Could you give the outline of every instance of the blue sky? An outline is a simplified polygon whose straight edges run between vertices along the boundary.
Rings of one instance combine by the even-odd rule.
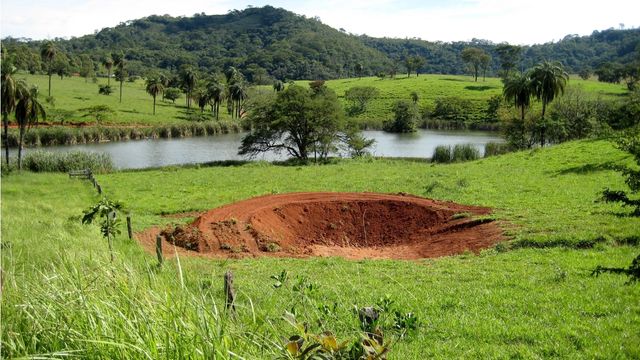
[[[309,17],[317,16],[326,24],[336,28],[343,28],[352,33],[379,37],[418,38],[434,41],[466,41],[476,38],[500,42],[505,41],[515,44],[529,44],[556,41],[569,34],[587,35],[593,31],[620,27],[622,23],[627,28],[640,26],[640,1],[636,0],[525,0],[468,0],[454,1],[432,0],[423,1],[407,0],[356,0],[294,1],[290,0],[268,1],[188,0],[159,1],[155,0],[40,0],[1,0],[0,5],[0,36],[25,37],[36,39],[78,36],[92,33],[105,27],[112,27],[123,21],[144,17],[152,14],[191,15],[195,13],[222,14],[232,9],[243,9],[249,5],[256,6],[270,5],[284,8]]]

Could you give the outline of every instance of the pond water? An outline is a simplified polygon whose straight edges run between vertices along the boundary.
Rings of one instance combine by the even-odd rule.
[[[133,169],[183,164],[228,160],[246,160],[237,153],[241,140],[245,133],[234,133],[205,137],[196,137],[173,139],[153,139],[133,141],[45,147],[46,151],[62,152],[79,150],[84,151],[101,152],[109,154],[112,158],[116,167],[120,169]],[[413,134],[393,134],[380,131],[364,131],[363,135],[368,138],[374,138],[376,142],[371,152],[374,156],[389,157],[403,157],[426,158],[431,157],[436,146],[440,145],[471,144],[477,147],[482,154],[484,150],[484,145],[488,142],[503,142],[499,134],[473,131],[448,131],[420,130]],[[267,153],[253,159],[270,161],[287,159],[285,153],[279,154]],[[26,149],[27,152],[35,149]]]

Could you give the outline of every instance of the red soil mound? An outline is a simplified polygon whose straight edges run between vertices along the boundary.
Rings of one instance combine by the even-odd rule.
[[[182,252],[206,254],[221,257],[235,257],[264,255],[279,256],[340,256],[348,258],[380,258],[413,259],[451,255],[469,250],[474,251],[487,247],[503,239],[501,230],[491,219],[477,217],[491,213],[489,208],[468,206],[405,195],[393,195],[369,193],[292,193],[280,195],[263,196],[220,207],[202,214],[192,224],[162,230],[152,229],[137,236],[148,249],[153,249],[156,234],[161,233],[168,242],[164,247],[168,255],[174,251],[171,244],[175,244]]]

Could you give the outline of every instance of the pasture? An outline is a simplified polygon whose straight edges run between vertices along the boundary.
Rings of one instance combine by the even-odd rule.
[[[623,188],[623,177],[608,168],[613,164],[631,164],[631,158],[604,141],[578,141],[543,149],[514,153],[461,164],[439,165],[398,160],[343,160],[320,166],[279,166],[261,162],[235,166],[193,166],[110,173],[96,176],[110,198],[122,201],[133,216],[134,231],[192,221],[193,215],[179,217],[174,214],[204,210],[260,195],[301,191],[402,192],[431,198],[494,208],[493,216],[511,240],[475,254],[468,252],[455,256],[415,261],[269,258],[232,260],[183,256],[169,258],[161,269],[156,266],[155,256],[121,234],[115,238],[116,261],[110,264],[107,246],[96,225],[81,225],[82,212],[100,199],[87,181],[71,180],[64,174],[15,173],[2,177],[2,262],[4,271],[2,357],[175,358],[282,358],[286,339],[298,331],[282,318],[288,311],[315,333],[331,330],[339,340],[358,341],[361,334],[354,309],[373,305],[383,309],[381,323],[389,350],[388,359],[449,358],[640,358],[637,336],[640,326],[639,287],[625,285],[626,278],[613,275],[589,276],[595,266],[627,266],[637,254],[640,235],[636,220],[620,205],[595,202],[602,187]],[[225,313],[222,274],[233,269],[237,290],[237,314],[234,318]],[[412,327],[409,312],[418,320]]]

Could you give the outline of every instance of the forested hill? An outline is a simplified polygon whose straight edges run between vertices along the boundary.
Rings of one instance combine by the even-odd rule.
[[[152,16],[123,23],[113,28],[106,28],[94,34],[68,40],[56,39],[55,45],[65,57],[61,61],[69,64],[68,72],[79,72],[82,54],[91,57],[97,66],[108,53],[123,51],[128,61],[128,70],[131,75],[143,75],[150,70],[161,69],[176,70],[184,64],[194,65],[205,71],[221,71],[229,66],[236,66],[250,81],[267,83],[271,78],[286,79],[324,79],[404,71],[404,58],[418,55],[427,60],[419,72],[458,74],[466,72],[467,67],[460,58],[461,49],[470,46],[484,48],[493,58],[489,71],[495,72],[498,68],[498,57],[495,51],[496,44],[480,40],[469,42],[430,42],[414,39],[392,39],[353,35],[324,25],[317,19],[300,16],[286,10],[266,6],[261,8],[250,8],[240,11],[235,10],[223,15],[210,15],[198,14],[191,17]],[[604,62],[628,63],[640,54],[640,29],[628,30],[608,30],[581,37],[569,36],[559,42],[524,47],[521,67],[525,68],[543,59],[559,60],[573,73],[588,67],[593,69]],[[40,41],[20,41],[8,38],[3,40],[3,49],[14,56],[14,63],[20,68],[38,73],[42,66],[39,56]]]

